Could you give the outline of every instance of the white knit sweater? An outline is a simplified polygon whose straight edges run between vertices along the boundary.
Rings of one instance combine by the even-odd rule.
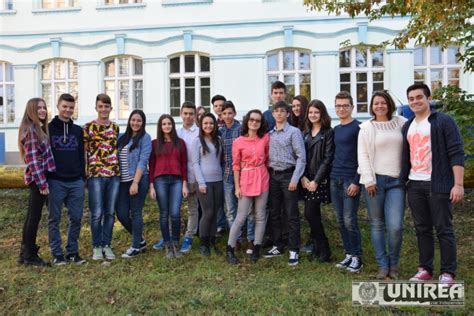
[[[387,141],[397,135],[389,135],[393,133],[401,133],[401,129],[403,125],[407,120],[403,117],[399,116],[394,116],[389,122],[377,122],[372,119],[361,124],[358,139],[358,172],[360,175],[360,183],[368,186],[376,184],[376,174],[386,175],[394,177],[398,177],[400,172],[400,167],[402,147],[402,143],[393,144],[393,146],[384,146],[378,150],[376,147],[376,137],[386,137]],[[382,144],[383,140],[378,139],[377,143]],[[377,158],[377,164],[374,163]],[[374,126],[377,124],[378,128]]]

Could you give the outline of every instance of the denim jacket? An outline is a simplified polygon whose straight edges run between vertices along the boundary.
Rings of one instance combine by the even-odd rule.
[[[128,152],[127,158],[128,168],[128,172],[131,177],[134,177],[137,169],[143,170],[143,176],[148,175],[148,163],[150,156],[152,148],[151,143],[151,136],[147,133],[145,133],[139,142],[138,146],[133,150]],[[128,145],[131,146],[134,140],[130,139]],[[124,137],[122,134],[119,138]]]

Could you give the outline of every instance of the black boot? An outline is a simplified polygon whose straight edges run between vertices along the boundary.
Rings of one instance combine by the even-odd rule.
[[[209,238],[210,237],[201,237],[201,243],[199,247],[199,250],[201,254],[205,257],[209,257],[210,255]]]
[[[319,261],[322,262],[330,262],[331,258],[331,252],[327,238],[325,238],[321,244],[319,255]]]
[[[212,236],[210,238],[210,250],[211,248],[214,252],[216,256],[221,256],[222,254],[221,250],[220,249],[216,247],[216,238]]]
[[[312,240],[313,246],[310,257],[310,259],[308,260],[313,261],[318,260],[320,255],[321,249],[321,245],[320,241],[319,244],[316,239],[314,239]]]
[[[28,247],[25,248],[24,257],[24,261],[22,262],[26,265],[40,266],[43,267],[50,266],[50,263],[48,262],[43,261],[39,255],[38,256],[39,247],[35,245],[34,244],[33,249],[28,249]]]
[[[251,262],[255,264],[258,260],[259,256],[260,258],[261,245],[257,244],[254,246],[253,252],[250,257]]]
[[[228,263],[231,264],[238,264],[239,262],[238,258],[236,257],[234,252],[234,248],[229,245],[227,245],[226,258]]]
[[[25,254],[25,250],[26,246],[23,244],[21,244],[21,247],[19,256],[17,260],[17,263],[20,264],[24,264]]]

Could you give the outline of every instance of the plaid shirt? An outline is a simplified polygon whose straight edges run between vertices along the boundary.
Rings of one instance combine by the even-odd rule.
[[[228,183],[234,183],[234,180],[232,168],[232,145],[235,140],[240,136],[241,129],[241,125],[236,119],[230,129],[225,126],[219,128],[219,134],[221,137],[224,157],[223,180]]]
[[[28,165],[24,175],[25,184],[29,185],[34,181],[40,190],[48,189],[48,185],[46,176],[48,172],[54,172],[56,169],[54,160],[48,138],[40,142],[39,136],[33,128],[29,130],[23,130],[21,137],[21,143],[25,152],[24,162]]]

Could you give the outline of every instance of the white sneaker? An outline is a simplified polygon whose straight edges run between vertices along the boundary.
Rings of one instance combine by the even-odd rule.
[[[298,258],[299,256],[297,252],[295,251],[289,251],[289,258],[288,263],[290,266],[294,266],[298,264],[299,260]]]
[[[346,269],[351,264],[352,260],[352,256],[350,254],[346,254],[344,259],[340,262],[335,265],[338,268],[342,269]]]
[[[94,247],[93,250],[93,254],[92,259],[95,260],[103,260],[104,258],[103,251],[101,247]]]
[[[105,246],[104,248],[103,246],[103,251],[106,259],[109,260],[113,260],[115,259],[115,255],[112,250],[110,246]]]

